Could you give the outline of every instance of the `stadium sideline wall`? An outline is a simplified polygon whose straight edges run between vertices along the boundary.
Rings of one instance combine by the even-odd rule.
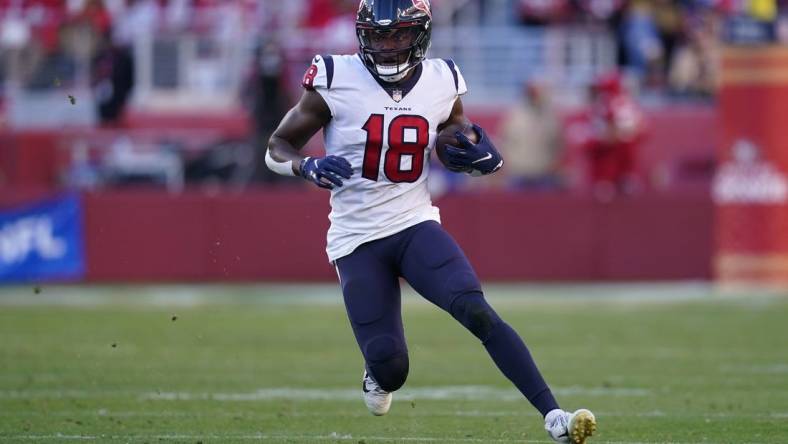
[[[83,194],[87,261],[87,282],[161,282],[336,281],[335,271],[327,261],[324,251],[328,209],[327,193],[315,191],[262,190],[212,196],[197,192],[170,195],[153,190]],[[438,201],[445,226],[464,248],[482,279],[490,281],[577,281],[711,279],[714,207],[707,193],[654,194],[632,199],[620,199],[606,205],[581,196],[498,193],[446,196]],[[6,207],[46,196],[32,191],[27,193],[0,194],[0,205]]]

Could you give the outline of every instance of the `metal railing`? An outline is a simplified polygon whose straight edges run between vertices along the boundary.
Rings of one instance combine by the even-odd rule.
[[[604,29],[578,28],[472,27],[448,27],[434,31],[430,57],[453,59],[460,68],[470,88],[470,93],[464,100],[470,103],[495,105],[509,103],[519,97],[525,80],[537,80],[552,85],[559,102],[572,103],[583,97],[586,86],[596,75],[614,69],[616,65],[616,48],[613,36]],[[305,70],[311,56],[315,54],[330,54],[344,49],[322,44],[325,40],[316,35],[303,34],[300,38],[289,40],[286,48],[289,55],[290,71],[299,72]]]
[[[562,94],[561,100],[575,100],[593,77],[615,67],[616,57],[614,39],[607,33],[585,29],[504,27],[500,28],[451,28],[436,32],[433,39],[432,57],[452,58],[460,68],[471,89],[466,102],[508,102],[519,96],[525,81],[538,80],[552,85],[555,92]]]
[[[193,34],[147,36],[134,41],[134,51],[136,78],[133,104],[138,107],[191,111],[230,108],[237,102],[244,78],[251,60],[253,46],[247,41],[238,41],[223,39],[215,39],[208,36]]]
[[[583,90],[594,76],[615,67],[616,58],[615,41],[605,29],[575,28],[528,28],[515,26],[487,27],[470,26],[452,27],[447,26],[435,31],[429,57],[452,58],[460,68],[470,88],[470,93],[464,99],[467,103],[497,105],[510,103],[519,98],[524,81],[536,79],[552,85],[558,103],[571,104],[583,97]],[[253,37],[231,39],[191,33],[144,35],[134,42],[136,77],[133,107],[192,111],[233,109],[238,103],[245,76],[254,60],[255,41]],[[311,31],[295,32],[289,38],[280,40],[285,56],[287,84],[295,90],[300,82],[300,77],[313,55],[353,51],[356,45],[351,25],[349,30],[342,30],[341,38],[326,38],[326,34]],[[64,91],[34,92],[19,89],[6,90],[12,104],[11,120],[15,126],[41,125],[35,116],[50,102],[64,105]],[[75,85],[81,90],[79,106],[87,105],[90,98],[84,79]],[[81,123],[93,121],[87,107]],[[61,106],[73,116],[77,110],[72,106]]]

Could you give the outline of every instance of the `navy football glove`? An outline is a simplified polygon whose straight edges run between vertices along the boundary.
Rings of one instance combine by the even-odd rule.
[[[445,152],[446,164],[448,169],[455,172],[465,172],[471,174],[478,172],[483,175],[491,174],[499,170],[504,164],[503,158],[491,142],[482,128],[474,123],[473,128],[479,136],[479,142],[474,144],[470,139],[461,132],[454,133],[461,147],[457,147],[446,145]]]
[[[321,188],[331,189],[343,186],[342,178],[346,179],[350,179],[353,173],[350,163],[344,158],[336,156],[329,156],[322,158],[308,157],[303,160],[300,166],[300,176],[314,183]]]

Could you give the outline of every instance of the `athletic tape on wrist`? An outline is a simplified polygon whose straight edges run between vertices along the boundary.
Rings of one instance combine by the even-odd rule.
[[[286,176],[296,176],[296,173],[292,169],[293,164],[292,160],[284,162],[280,162],[273,158],[270,153],[270,150],[267,149],[265,159],[266,164],[270,170],[278,174]]]

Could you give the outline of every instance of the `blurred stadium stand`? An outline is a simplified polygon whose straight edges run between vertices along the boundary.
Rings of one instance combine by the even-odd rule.
[[[66,190],[84,191],[89,280],[266,279],[329,279],[331,272],[321,255],[324,217],[308,211],[306,204],[327,199],[298,180],[285,180],[268,172],[261,161],[266,141],[287,108],[298,98],[301,75],[314,54],[355,52],[354,16],[357,0],[67,0],[0,0],[0,201],[8,205]],[[468,114],[497,137],[502,122],[520,101],[525,83],[540,82],[561,118],[564,143],[557,168],[561,184],[547,196],[511,186],[506,180],[465,180],[435,169],[434,192],[442,199],[446,223],[482,265],[481,274],[492,279],[662,279],[711,277],[713,249],[711,188],[719,137],[714,96],[721,43],[771,44],[788,41],[788,17],[783,0],[638,0],[628,1],[433,0],[436,27],[430,56],[455,59],[472,91],[464,99]],[[622,94],[630,97],[643,117],[645,136],[637,143],[636,186],[626,188],[621,196],[597,194],[587,175],[589,158],[583,141],[599,122],[589,91],[597,79],[612,72],[621,72]],[[259,249],[247,250],[238,242],[245,271],[223,273],[211,265],[212,243],[229,233],[213,225],[194,230],[192,237],[177,228],[198,219],[202,206],[219,212],[215,219],[254,217],[260,223],[235,227]],[[308,235],[317,244],[264,250],[272,240],[251,234],[261,231],[283,232],[280,192],[293,197],[291,218],[320,219],[321,225]],[[503,216],[488,223],[509,226],[497,252],[484,252],[473,247],[478,225],[457,222],[466,212],[505,212],[511,206],[519,209],[510,216],[523,218],[513,225]],[[562,241],[562,234],[549,244],[529,237],[564,217],[581,223],[563,229],[582,232],[580,244],[590,251],[581,265],[569,266],[577,245]],[[639,239],[632,235],[630,248],[613,248],[615,236],[601,227],[617,226],[625,233],[630,223],[653,236],[652,248],[663,252],[632,269]],[[146,250],[129,236],[131,214],[160,214],[160,223],[146,225],[156,243]],[[271,267],[271,256],[309,250],[309,260],[294,254],[287,262],[306,275]],[[504,204],[491,208],[471,208],[477,193],[497,193]],[[508,258],[514,254],[557,258],[543,266],[532,259],[513,269]],[[176,255],[146,268],[143,258],[162,248]],[[179,271],[170,268],[182,257],[202,257],[202,265]],[[125,227],[109,241],[96,238],[111,227]],[[129,211],[129,217],[106,216],[115,211]],[[313,140],[307,150],[320,150],[319,140]],[[506,244],[513,237],[530,241]]]

